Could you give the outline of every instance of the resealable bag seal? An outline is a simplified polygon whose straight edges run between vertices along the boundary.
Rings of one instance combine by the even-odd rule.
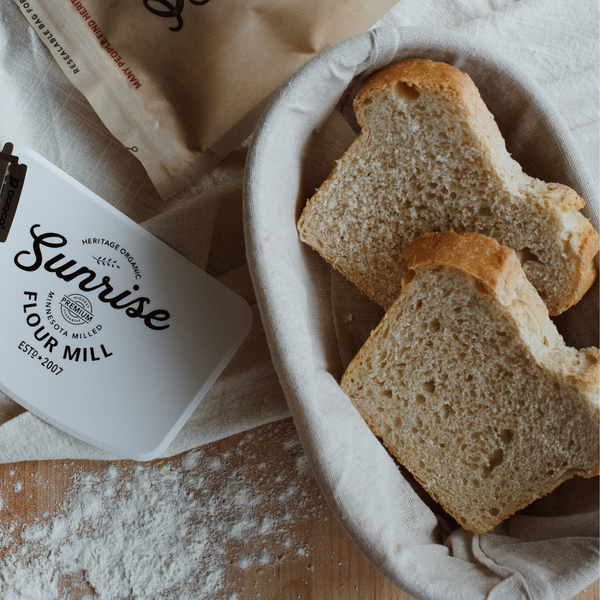
[[[6,143],[0,153],[0,243],[4,243],[8,237],[13,220],[17,210],[20,197],[24,184],[27,168],[25,164],[19,163],[19,159],[12,154],[14,147],[12,143]]]

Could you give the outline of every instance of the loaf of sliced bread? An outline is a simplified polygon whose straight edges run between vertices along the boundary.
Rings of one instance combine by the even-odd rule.
[[[407,249],[407,272],[400,295],[347,369],[340,384],[369,426],[394,457],[411,472],[433,498],[466,529],[481,534],[575,475],[590,477],[599,474],[599,356],[597,347],[577,350],[566,346],[535,289],[528,281],[515,252],[479,234],[446,232],[422,236]]]
[[[397,297],[406,269],[403,258],[410,242],[431,231],[471,231],[492,237],[516,251],[527,275],[554,316],[576,303],[597,277],[593,259],[598,250],[598,235],[578,210],[586,204],[572,189],[560,184],[543,182],[527,176],[509,154],[495,121],[470,77],[448,64],[416,59],[393,64],[369,78],[353,103],[362,132],[338,162],[332,173],[306,205],[298,224],[300,237],[373,300],[387,309]]]

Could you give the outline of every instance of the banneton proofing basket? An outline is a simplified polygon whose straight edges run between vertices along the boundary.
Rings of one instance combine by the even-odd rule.
[[[597,190],[563,120],[539,86],[502,57],[464,37],[444,31],[419,28],[383,28],[365,33],[334,47],[309,62],[282,87],[260,120],[248,158],[245,186],[245,222],[248,259],[274,363],[315,476],[334,513],[366,557],[394,584],[418,599],[569,599],[596,579],[598,566],[598,479],[574,478],[482,536],[464,531],[427,496],[407,471],[397,465],[369,430],[338,384],[345,368],[384,314],[297,237],[296,222],[306,202],[359,131],[350,104],[368,75],[394,61],[417,56],[450,63],[471,75],[501,129],[509,151],[528,174],[552,182],[562,182],[576,189],[589,204],[583,212],[597,226]],[[598,344],[597,286],[577,305],[556,321],[568,344],[580,347]]]

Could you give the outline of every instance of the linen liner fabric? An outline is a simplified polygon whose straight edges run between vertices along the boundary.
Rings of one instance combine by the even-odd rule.
[[[295,225],[305,202],[334,165],[323,158],[337,142],[328,135],[341,137],[338,158],[355,133],[339,124],[342,113],[352,122],[348,107],[368,75],[391,62],[415,56],[452,63],[472,77],[505,136],[508,149],[529,175],[573,186],[589,203],[583,212],[598,226],[597,190],[564,122],[537,82],[490,49],[472,43],[467,37],[440,30],[417,28],[379,28],[328,50],[303,67],[278,93],[260,120],[248,158],[245,183],[245,226],[248,260],[273,360],[313,471],[333,511],[363,553],[393,583],[418,599],[569,599],[597,577],[598,537],[598,504],[597,479],[574,479],[486,534],[478,535],[462,530],[424,495],[409,474],[395,464],[337,385],[346,365],[382,315],[314,252],[299,241]],[[578,346],[597,345],[597,285],[578,305],[566,312],[558,325],[568,343]],[[343,335],[357,320],[363,329],[351,335]]]

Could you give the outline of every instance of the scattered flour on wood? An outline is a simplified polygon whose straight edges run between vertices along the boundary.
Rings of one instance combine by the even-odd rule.
[[[72,489],[61,508],[47,518],[24,524],[13,523],[11,528],[0,532],[0,599],[5,600],[64,600],[73,597],[73,590],[80,590],[76,597],[87,600],[164,600],[203,600],[235,597],[232,587],[236,572],[261,565],[275,564],[283,560],[299,560],[307,556],[307,545],[301,534],[293,532],[293,522],[323,513],[323,504],[291,422],[271,424],[265,432],[240,434],[236,447],[219,454],[218,443],[189,452],[177,458],[146,463],[108,464],[97,472],[79,471],[73,478]],[[277,440],[271,456],[261,456],[257,450],[261,434]]]

